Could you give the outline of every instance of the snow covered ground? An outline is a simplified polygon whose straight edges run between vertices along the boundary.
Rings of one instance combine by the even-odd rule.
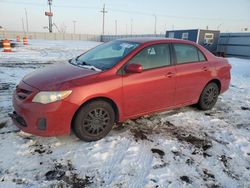
[[[105,138],[96,142],[86,143],[79,140],[73,135],[61,137],[44,138],[30,135],[19,131],[12,123],[8,115],[12,110],[11,103],[11,96],[16,84],[28,73],[34,70],[57,63],[63,63],[68,59],[77,55],[98,44],[94,42],[72,41],[45,41],[31,40],[29,46],[20,46],[14,49],[14,53],[6,53],[0,52],[0,187],[136,187],[171,187],[175,188],[182,187],[250,187],[250,60],[232,58],[228,59],[232,67],[232,80],[230,90],[220,97],[218,102],[213,110],[204,112],[192,107],[187,107],[128,121],[114,128],[112,132]]]

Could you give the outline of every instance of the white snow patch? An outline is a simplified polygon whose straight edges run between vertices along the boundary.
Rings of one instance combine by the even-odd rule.
[[[86,143],[79,140],[73,135],[60,137],[44,138],[30,135],[19,131],[13,124],[7,114],[12,111],[11,96],[16,84],[28,73],[36,69],[59,63],[64,63],[68,60],[99,44],[94,42],[74,41],[54,41],[30,40],[28,46],[19,46],[11,53],[0,52],[0,149],[0,187],[32,187],[69,186],[78,185],[90,187],[206,187],[218,186],[223,187],[250,187],[250,86],[250,60],[232,58],[228,59],[232,67],[232,80],[230,89],[219,98],[218,102],[213,110],[204,112],[191,107],[186,107],[125,122],[120,128],[116,128],[105,138],[96,142]]]

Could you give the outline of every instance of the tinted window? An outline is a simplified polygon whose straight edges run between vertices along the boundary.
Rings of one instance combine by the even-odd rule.
[[[202,52],[201,51],[197,49],[198,50],[199,60],[200,61],[206,61],[206,59]]]
[[[105,43],[85,53],[72,61],[72,64],[79,65],[95,66],[97,68],[102,70],[106,70],[114,66],[115,65],[129,53],[136,48],[139,44],[134,42],[120,41],[113,41],[111,42]]]
[[[169,45],[167,44],[156,44],[158,45],[154,45],[145,48],[141,51],[134,57],[129,61],[129,64],[141,64],[144,70],[160,67],[167,66],[171,64],[170,55]]]
[[[177,64],[187,63],[188,62],[198,62],[199,60],[199,58],[197,48],[191,45],[181,44],[174,44],[174,47],[176,55]]]

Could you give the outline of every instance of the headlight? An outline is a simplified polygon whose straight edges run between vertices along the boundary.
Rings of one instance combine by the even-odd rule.
[[[66,90],[68,91],[52,91],[54,92],[47,91],[43,91],[36,94],[32,101],[33,102],[39,103],[46,104],[57,101],[64,99],[69,96],[72,92],[71,90]]]

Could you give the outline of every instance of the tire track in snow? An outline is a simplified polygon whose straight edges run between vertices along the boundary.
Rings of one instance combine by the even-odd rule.
[[[120,164],[124,159],[124,158],[127,154],[127,152],[130,147],[132,140],[125,137],[121,138],[118,135],[117,139],[110,138],[108,137],[95,143],[90,145],[85,149],[89,152],[86,153],[87,157],[91,160],[88,167],[89,171],[96,171],[98,177],[99,176],[100,176],[101,182],[101,186],[109,186],[114,180],[120,172],[121,168]]]
[[[121,168],[120,172],[120,176],[116,179],[116,183],[114,180],[112,185],[115,186],[115,185],[119,187],[129,187],[133,188],[144,187],[147,182],[147,178],[151,170],[152,166],[153,156],[150,150],[151,150],[151,143],[142,141],[141,143],[134,142],[130,148],[128,149],[126,157],[125,157],[120,166],[127,167],[125,168]]]
[[[105,168],[103,172],[100,173],[107,175],[104,177],[105,185],[109,185],[114,182],[117,176],[120,172],[121,171],[121,167],[120,165],[124,159],[127,154],[131,144],[132,140],[125,137],[122,140],[117,143],[116,142],[116,147],[114,148],[111,147],[109,152],[112,152],[113,154],[104,164],[104,166],[107,166],[107,168]]]

